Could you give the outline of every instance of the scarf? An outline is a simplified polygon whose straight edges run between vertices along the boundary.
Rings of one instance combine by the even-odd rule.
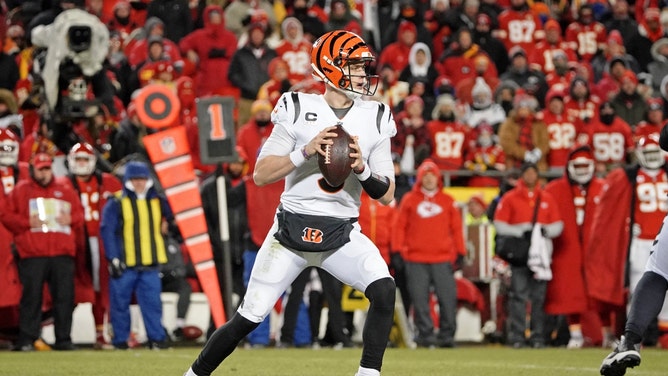
[[[531,116],[524,119],[518,119],[519,127],[520,125],[519,144],[527,150],[532,150],[534,147],[532,139],[533,118]]]

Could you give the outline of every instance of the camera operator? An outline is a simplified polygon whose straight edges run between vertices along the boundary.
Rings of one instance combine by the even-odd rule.
[[[78,140],[71,130],[71,123],[90,118],[99,112],[99,106],[105,106],[111,115],[116,115],[116,109],[114,105],[114,89],[102,65],[106,57],[109,43],[109,32],[105,25],[95,16],[78,7],[61,11],[52,24],[36,26],[31,32],[33,46],[47,48],[43,63],[37,66],[43,82],[46,105],[54,142],[61,150],[66,151]]]

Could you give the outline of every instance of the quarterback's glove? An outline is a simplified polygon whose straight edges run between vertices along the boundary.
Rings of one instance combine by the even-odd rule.
[[[125,263],[118,258],[112,258],[114,259],[110,260],[108,265],[109,269],[109,273],[112,278],[119,278],[124,272],[126,268],[126,267]]]

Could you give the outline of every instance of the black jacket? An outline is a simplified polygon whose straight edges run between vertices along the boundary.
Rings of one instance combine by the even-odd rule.
[[[248,44],[235,52],[232,58],[228,73],[228,78],[233,85],[241,89],[241,97],[245,99],[256,100],[259,88],[270,79],[268,71],[268,67],[269,63],[273,58],[277,57],[277,53],[272,49],[264,45],[262,54],[259,59],[255,57],[252,47]]]

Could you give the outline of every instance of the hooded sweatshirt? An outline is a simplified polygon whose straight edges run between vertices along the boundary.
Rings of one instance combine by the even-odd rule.
[[[400,252],[405,261],[419,263],[432,263],[453,262],[457,259],[457,255],[465,255],[466,251],[464,245],[461,214],[454,199],[449,195],[442,191],[442,181],[438,167],[433,161],[427,159],[419,167],[417,173],[417,179],[411,191],[404,195],[401,201],[394,228],[392,243],[393,249]],[[427,173],[437,174],[439,178],[439,184],[437,190],[429,192],[422,188],[422,181]]]

